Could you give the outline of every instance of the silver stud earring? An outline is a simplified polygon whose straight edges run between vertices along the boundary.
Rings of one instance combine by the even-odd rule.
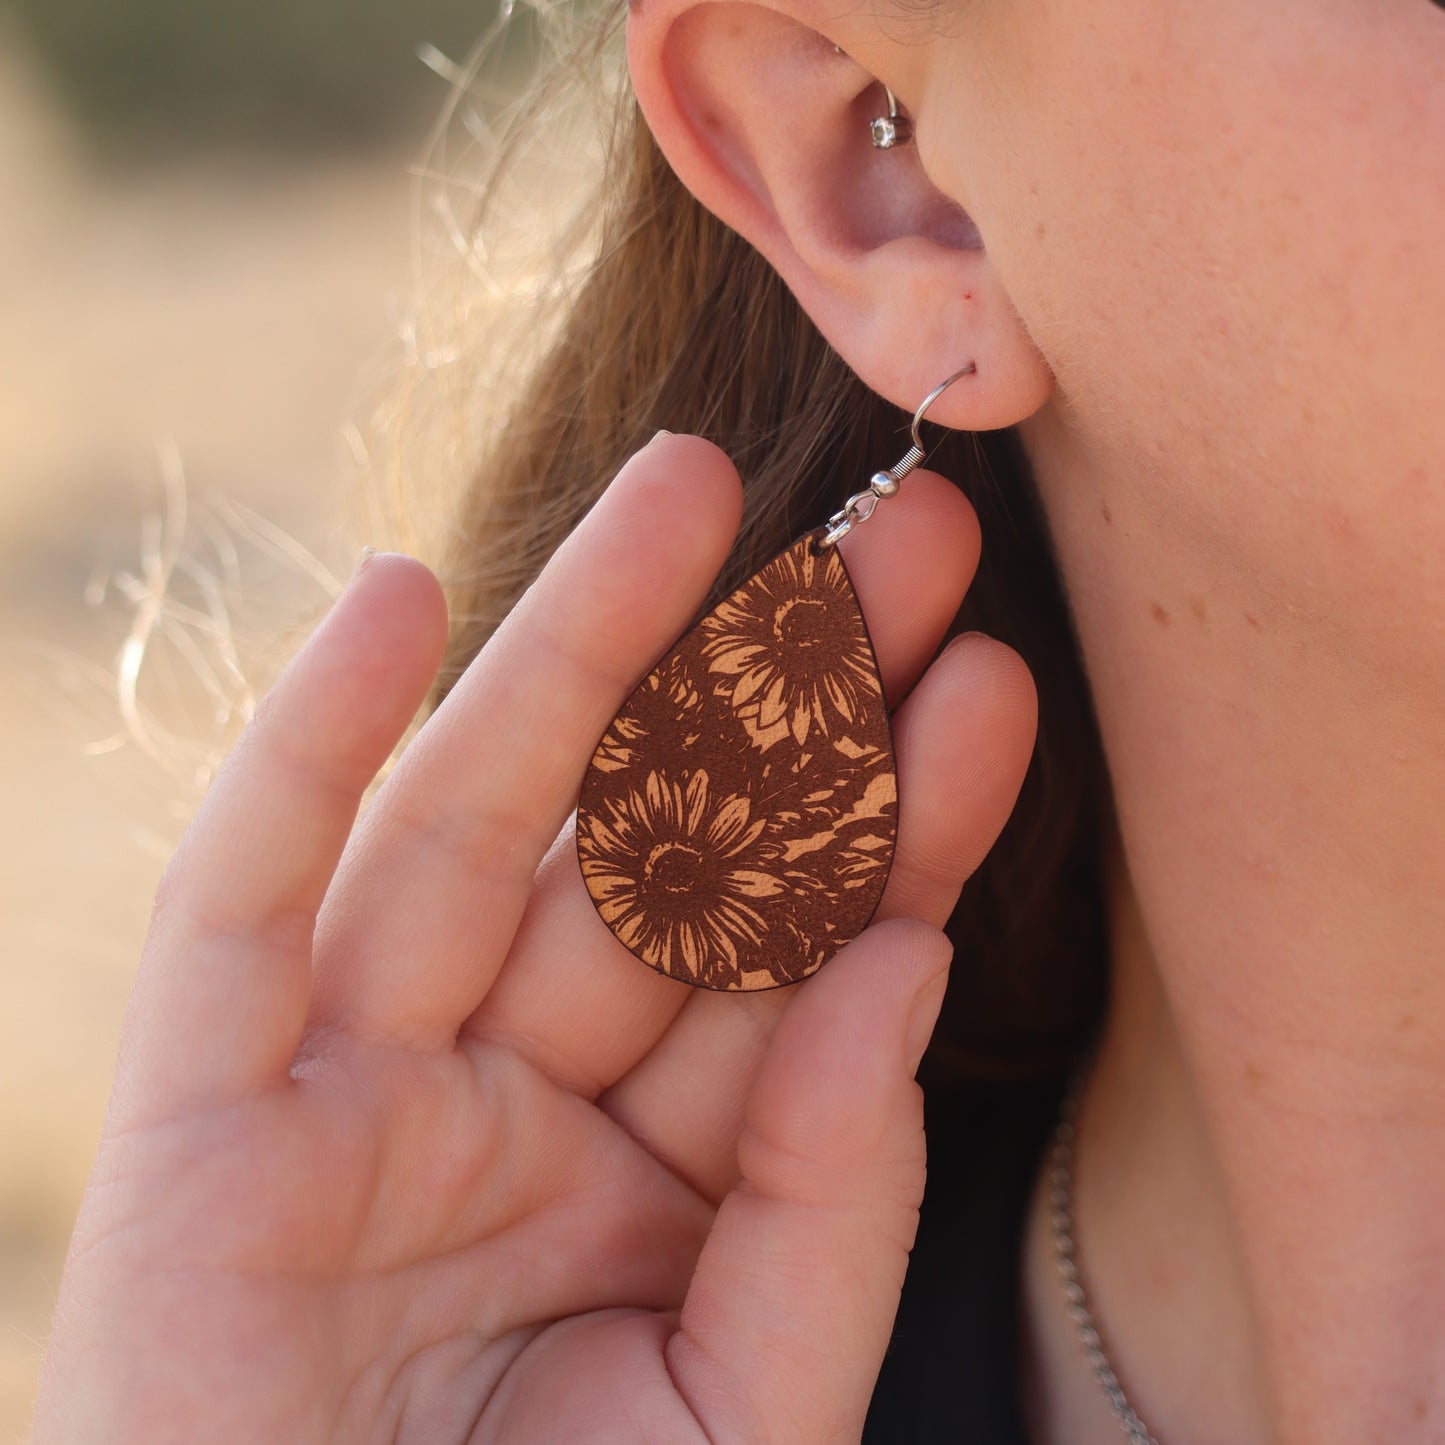
[[[888,115],[873,118],[870,123],[870,135],[873,146],[880,149],[889,149],[905,143],[912,138],[912,126],[908,119],[899,114],[896,98],[885,85],[885,93],[888,103]]]
[[[910,121],[899,113],[896,97],[888,87],[884,86],[888,107],[887,115],[873,118],[870,122],[870,136],[873,147],[881,149],[891,149],[907,142],[913,137],[913,129]],[[835,42],[834,49],[836,53],[844,54],[843,48]]]

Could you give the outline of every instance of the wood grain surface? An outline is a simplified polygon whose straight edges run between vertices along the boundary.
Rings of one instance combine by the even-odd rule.
[[[578,808],[577,845],[583,879],[601,917],[633,955],[659,971],[694,985],[723,990],[756,990],[796,982],[814,971],[868,924],[884,889],[896,841],[897,787],[891,732],[877,664],[855,591],[837,547],[818,551],[811,533],[780,554],[686,633],[640,684],[601,739],[584,779]]]

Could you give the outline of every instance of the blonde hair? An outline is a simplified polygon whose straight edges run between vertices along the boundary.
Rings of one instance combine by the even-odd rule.
[[[430,553],[448,589],[455,624],[436,698],[441,698],[551,554],[627,458],[659,428],[705,435],[728,451],[744,480],[745,521],[710,603],[725,594],[899,452],[908,417],[864,387],[826,342],[762,255],[698,203],[675,176],[646,126],[627,82],[620,44],[624,7],[615,4],[589,11],[539,9],[534,15],[549,58],[470,179],[446,150],[457,126],[484,137],[482,110],[465,115],[497,36],[488,37],[433,145],[431,210],[454,249],[460,286],[429,290],[403,393],[381,418],[392,502],[413,546]],[[984,562],[953,630],[981,627],[1018,648],[1040,689],[1040,742],[1019,804],[1003,836],[965,890],[948,928],[956,944],[954,978],[933,1052],[976,1074],[1022,1076],[1063,1068],[1100,1015],[1104,959],[1098,849],[1108,815],[1100,750],[1063,600],[1023,455],[1011,433],[950,434],[930,452],[929,465],[956,480],[981,514]],[[591,178],[556,204],[571,155],[587,155]],[[552,239],[538,239],[537,214],[553,210]],[[470,214],[457,219],[457,187]]]

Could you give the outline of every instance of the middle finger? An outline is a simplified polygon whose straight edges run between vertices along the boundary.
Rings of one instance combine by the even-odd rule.
[[[463,1020],[483,997],[513,940],[540,859],[571,809],[597,738],[656,656],[689,621],[729,552],[742,506],[736,470],[719,448],[695,436],[657,438],[633,457],[538,577],[408,748],[355,831],[319,920],[309,1027],[422,1049],[451,1048]]]

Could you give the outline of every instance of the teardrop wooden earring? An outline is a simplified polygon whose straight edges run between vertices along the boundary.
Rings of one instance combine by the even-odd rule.
[[[892,865],[899,803],[891,730],[878,666],[859,603],[836,543],[887,499],[925,456],[918,430],[925,411],[949,384],[977,369],[972,361],[935,388],[913,415],[911,450],[890,470],[879,472],[834,515],[779,554],[687,632],[637,687],[599,742],[582,784],[575,831],[582,877],[599,915],[632,954],[658,971],[696,986],[732,991],[774,988],[806,978],[863,930],[877,909]]]

